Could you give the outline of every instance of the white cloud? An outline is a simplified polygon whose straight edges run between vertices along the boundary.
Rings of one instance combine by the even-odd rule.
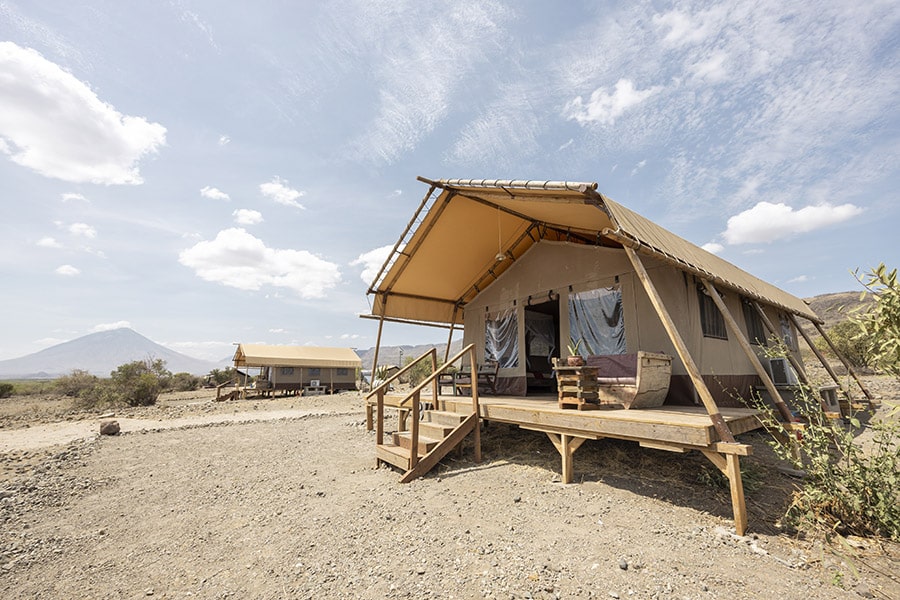
[[[710,242],[700,246],[705,250],[713,254],[719,254],[724,250],[724,246],[722,244],[715,242]]]
[[[574,120],[582,125],[590,123],[599,123],[603,125],[611,125],[628,110],[643,102],[662,89],[659,85],[643,90],[636,90],[631,80],[621,79],[615,84],[615,91],[610,95],[605,87],[597,88],[591,95],[590,99],[586,104],[580,95],[567,104],[564,110],[564,116],[569,120]]]
[[[270,328],[268,331],[271,333],[284,333],[287,331],[283,328]]]
[[[805,233],[845,221],[861,213],[862,209],[852,204],[846,204],[835,206],[828,204],[809,206],[796,210],[782,203],[775,204],[763,201],[751,208],[728,219],[727,228],[722,236],[726,243],[733,245],[751,243],[766,243],[801,233]]]
[[[200,193],[202,197],[215,200],[230,201],[230,196],[226,193],[214,187],[206,186],[200,189]]]
[[[252,225],[260,223],[264,220],[262,214],[258,211],[250,209],[236,209],[232,214],[236,223],[243,225]]]
[[[793,278],[787,281],[789,282],[786,283],[802,283],[806,282],[810,280],[810,277],[806,275],[800,275],[798,276]]]
[[[648,160],[644,159],[637,163],[631,172],[631,176],[635,175],[646,166]]]
[[[79,193],[63,193],[61,196],[63,202],[74,201],[79,201],[88,202],[87,198],[83,195]]]
[[[728,76],[728,72],[725,66],[727,55],[723,52],[719,51],[714,53],[710,56],[700,60],[687,68],[699,79],[704,79],[713,83],[726,80]]]
[[[360,276],[364,283],[368,285],[372,284],[374,279],[390,254],[394,245],[387,245],[372,250],[362,254],[356,259],[349,264],[353,266],[363,265],[363,269]]]
[[[221,135],[218,140],[218,144],[221,146],[224,146],[228,144],[231,140],[229,136],[225,135]]]
[[[297,202],[297,198],[304,196],[306,192],[290,188],[287,184],[288,182],[276,176],[271,182],[265,183],[260,185],[260,192],[268,198],[273,200],[277,203],[284,205],[301,209],[306,209],[303,205]]]
[[[62,246],[55,238],[51,237],[44,237],[37,241],[36,245],[40,247],[51,248],[61,248]]]
[[[85,223],[74,223],[68,226],[68,231],[73,235],[85,237],[91,239],[95,238],[97,236],[97,232],[95,228]]]
[[[72,265],[64,264],[66,265],[62,265],[55,270],[55,273],[59,275],[71,277],[72,276],[76,276],[80,274],[80,270]]]
[[[11,42],[0,42],[0,105],[4,106],[0,114],[0,152],[7,153],[14,162],[46,176],[76,183],[87,182],[102,184],[139,184],[143,182],[137,164],[145,155],[154,153],[165,144],[166,128],[157,123],[151,123],[142,117],[123,115],[112,106],[100,100],[87,85],[33,49],[21,47]]]
[[[258,290],[264,286],[290,289],[303,298],[320,298],[340,281],[340,273],[337,265],[322,259],[306,251],[268,248],[265,243],[241,228],[230,228],[219,232],[213,241],[202,241],[180,253],[178,262],[192,269],[201,279],[244,290]]]
[[[714,37],[721,32],[721,27],[727,12],[727,7],[721,5],[707,11],[702,11],[692,15],[675,10],[661,15],[654,15],[652,20],[657,27],[668,30],[662,41],[669,45],[680,46],[698,44]]]
[[[358,334],[342,334],[340,337],[341,340],[354,340],[359,339],[362,337]]]
[[[97,332],[110,331],[123,328],[132,328],[131,322],[124,320],[119,321],[99,324],[94,326],[91,330],[91,332]]]

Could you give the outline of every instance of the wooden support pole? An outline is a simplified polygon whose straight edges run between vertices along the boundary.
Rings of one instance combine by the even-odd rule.
[[[713,397],[705,383],[699,370],[675,325],[636,251],[627,245],[623,247],[637,274],[682,362],[687,370],[717,432],[721,441],[734,443],[735,439],[724,420]]]
[[[454,332],[454,328],[456,323],[456,319],[459,307],[457,304],[454,308],[447,344],[445,351],[444,360],[444,365],[449,360],[451,345]]]
[[[762,381],[783,419],[789,423],[795,420],[776,387],[750,345],[733,316],[720,296],[716,288],[710,281],[703,279],[702,281],[711,298],[719,310],[732,334],[739,344],[759,377]]]
[[[580,437],[576,437],[566,434],[558,434],[550,432],[545,432],[561,456],[562,460],[562,469],[561,478],[563,483],[572,483],[574,479],[574,463],[573,459],[574,453],[586,440],[586,438]]]
[[[384,321],[384,315],[382,315],[379,322],[377,333],[375,350],[373,359],[373,363],[371,375],[370,386],[373,386],[375,381],[375,376],[377,368],[380,349],[380,345]]]
[[[770,334],[777,337],[780,337],[772,322],[768,317],[759,303],[755,301],[750,301],[751,306],[755,309]],[[801,381],[808,386],[810,385],[809,379],[803,367],[795,357],[792,352],[787,352],[787,358],[796,372]]]
[[[842,384],[839,377],[834,371],[826,358],[815,345],[809,336],[800,326],[796,318],[793,314],[789,313],[788,315],[794,326],[806,342],[828,373],[831,378],[838,386],[846,397],[850,399],[849,391]]]
[[[873,397],[850,364],[842,355],[835,346],[833,342],[818,322],[811,321],[818,331],[835,354],[839,359],[844,364],[848,371],[855,380],[866,397],[871,402]]]
[[[736,535],[743,536],[747,532],[748,519],[740,469],[740,455],[732,453],[722,454],[711,450],[700,450],[726,477],[729,482]]]

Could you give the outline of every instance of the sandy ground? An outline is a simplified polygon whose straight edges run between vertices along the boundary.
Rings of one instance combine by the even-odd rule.
[[[496,424],[483,429],[483,462],[474,464],[470,447],[448,458],[427,477],[402,486],[397,471],[374,467],[374,435],[365,431],[362,399],[358,394],[216,403],[199,393],[164,398],[157,407],[116,412],[123,434],[99,437],[100,414],[78,412],[52,400],[14,399],[0,404],[0,598],[619,598],[900,598],[900,552],[894,544],[856,538],[836,547],[783,532],[777,526],[794,482],[779,472],[759,433],[744,436],[758,451],[745,464],[758,485],[747,493],[751,536],[733,536],[728,490],[713,483],[705,458],[638,448],[636,444],[611,440],[587,441],[575,455],[576,484],[559,483],[559,457],[545,435]]]

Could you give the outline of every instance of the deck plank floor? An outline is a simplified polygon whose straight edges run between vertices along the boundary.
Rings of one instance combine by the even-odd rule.
[[[660,408],[642,409],[604,408],[597,410],[582,411],[560,408],[555,395],[524,397],[481,395],[479,399],[480,415],[484,420],[503,422],[518,425],[524,428],[590,438],[607,437],[638,441],[660,442],[697,447],[707,447],[720,440],[704,407],[666,405]],[[720,412],[732,433],[738,435],[761,427],[759,411],[745,408],[721,408]],[[441,395],[439,399],[440,403],[449,407],[459,406],[460,410],[471,410],[471,398]]]

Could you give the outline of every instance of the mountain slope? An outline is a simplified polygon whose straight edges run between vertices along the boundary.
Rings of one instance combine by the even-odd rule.
[[[211,369],[226,366],[198,359],[176,352],[156,343],[127,327],[114,330],[95,333],[62,343],[23,357],[0,361],[0,377],[9,379],[20,378],[50,378],[70,373],[74,369],[86,370],[95,375],[106,377],[120,365],[137,360],[152,359],[163,359],[171,372],[186,372],[199,375],[208,373]]]

